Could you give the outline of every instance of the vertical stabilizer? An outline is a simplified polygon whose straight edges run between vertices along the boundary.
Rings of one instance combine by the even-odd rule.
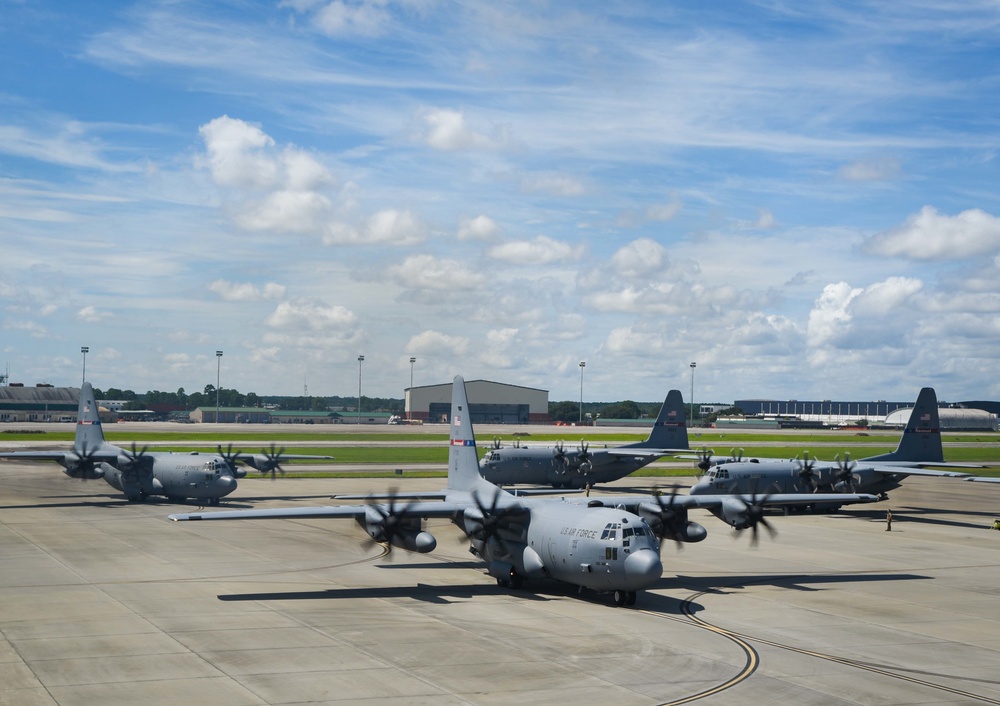
[[[648,438],[641,446],[669,449],[690,449],[689,445],[685,411],[682,395],[679,390],[670,390],[667,395]]]
[[[92,386],[89,382],[84,382],[81,388],[74,448],[77,452],[82,451],[92,453],[102,448],[105,442],[97,405]]]
[[[450,426],[450,439],[447,489],[453,490],[470,491],[480,484],[479,462],[464,381],[461,376],[456,376],[453,381]]]
[[[937,398],[934,388],[925,387],[920,391],[897,448],[894,452],[864,459],[868,461],[944,462],[943,450],[941,440]]]

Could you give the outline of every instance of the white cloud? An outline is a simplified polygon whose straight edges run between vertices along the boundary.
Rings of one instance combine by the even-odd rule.
[[[809,344],[814,347],[819,348],[842,333],[851,322],[850,303],[863,293],[864,289],[851,287],[845,282],[826,285],[809,314],[807,331]]]
[[[675,218],[680,211],[683,205],[682,201],[678,197],[674,196],[667,202],[649,206],[646,210],[646,220],[653,222],[662,222],[669,221]]]
[[[455,151],[475,149],[493,149],[505,146],[511,141],[506,128],[495,130],[492,137],[469,128],[464,112],[448,109],[432,109],[425,112],[422,117],[427,129],[421,138],[431,147],[443,151]]]
[[[863,182],[872,181],[886,181],[898,179],[901,169],[898,159],[886,157],[858,161],[842,166],[838,171],[838,176],[847,181]]]
[[[91,323],[99,322],[114,317],[110,312],[104,312],[91,305],[88,305],[78,310],[76,316],[79,320]]]
[[[488,254],[491,258],[525,266],[545,265],[557,262],[566,262],[578,260],[582,257],[585,249],[583,245],[572,245],[543,236],[537,236],[534,240],[526,241],[512,241],[490,248]]]
[[[265,187],[274,185],[278,178],[278,167],[273,157],[265,149],[274,146],[274,140],[263,132],[260,127],[223,115],[200,127],[199,131],[205,143],[208,156],[208,164],[213,178],[217,184],[235,187]]]
[[[923,288],[923,283],[917,279],[901,277],[891,277],[884,281],[876,283],[866,288],[850,305],[858,315],[873,316],[877,317],[888,316],[899,312],[900,307],[905,306],[908,301]]]
[[[754,222],[753,227],[760,230],[769,230],[774,228],[777,226],[777,222],[772,212],[767,209],[760,209],[758,219]]]
[[[470,268],[467,263],[452,260],[436,258],[430,255],[414,255],[408,257],[401,263],[388,267],[386,273],[388,280],[406,289],[448,291],[446,290],[460,291],[476,289],[485,283],[485,279],[482,275]]]
[[[315,13],[313,19],[319,30],[326,35],[332,37],[358,36],[369,37],[381,36],[387,32],[391,23],[391,15],[386,8],[387,0],[360,0],[353,2],[335,0],[320,7]]]
[[[489,217],[484,215],[480,215],[470,219],[465,219],[459,224],[458,233],[458,239],[464,241],[486,241],[494,239],[499,234],[500,230],[495,221]]]
[[[10,330],[27,332],[32,338],[42,338],[48,336],[48,332],[45,327],[33,321],[7,320],[4,323],[4,328]]]
[[[611,259],[611,264],[615,272],[619,277],[628,278],[644,278],[666,269],[669,265],[669,259],[666,248],[654,240],[647,238],[640,238],[629,243],[615,252]]]
[[[285,286],[276,283],[270,282],[265,284],[263,290],[251,283],[235,283],[220,279],[209,284],[208,289],[214,292],[227,301],[256,301],[262,299],[279,299],[285,295]]]
[[[337,305],[332,306],[316,300],[296,299],[280,303],[275,310],[265,321],[268,326],[276,329],[294,331],[326,331],[352,329],[357,323],[357,316],[345,307]]]
[[[918,213],[911,216],[900,226],[874,235],[864,243],[863,248],[868,253],[889,256],[899,256],[917,260],[946,260],[959,259],[997,252],[1000,248],[1000,219],[979,209],[966,210],[953,217],[941,214],[931,206],[924,206]]]
[[[469,349],[471,341],[465,337],[449,335],[435,330],[427,330],[410,338],[403,349],[410,354],[448,359],[458,355],[464,355]]]
[[[364,238],[370,244],[416,245],[423,242],[426,238],[426,226],[411,212],[407,210],[386,209],[373,214],[368,221]]]

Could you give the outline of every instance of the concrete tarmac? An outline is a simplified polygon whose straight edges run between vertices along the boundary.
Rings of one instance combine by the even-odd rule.
[[[336,520],[172,523],[167,514],[197,507],[160,502],[130,504],[102,481],[69,480],[55,464],[0,463],[0,704],[103,704],[420,704],[752,704],[1000,704],[1000,532],[987,529],[1000,511],[1000,485],[978,485],[954,479],[908,479],[888,503],[858,507],[830,516],[769,516],[778,537],[763,535],[756,549],[708,513],[692,512],[711,532],[701,544],[663,547],[664,577],[654,588],[641,594],[636,609],[617,608],[608,598],[547,582],[514,592],[499,588],[470,553],[461,533],[446,521],[429,524],[440,544],[433,554],[382,553],[353,522]],[[441,488],[444,479],[246,479],[220,509],[327,504],[334,493]],[[649,486],[653,479],[624,479],[618,488]],[[885,531],[885,509],[893,510],[892,532]]]

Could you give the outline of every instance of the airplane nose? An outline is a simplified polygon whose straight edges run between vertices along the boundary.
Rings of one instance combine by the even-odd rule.
[[[649,586],[661,577],[663,568],[659,555],[655,550],[645,549],[633,553],[626,557],[624,563],[625,574],[637,590]]]
[[[219,477],[217,481],[217,485],[219,489],[223,490],[226,495],[236,489],[237,485],[236,480],[231,476],[225,475]]]

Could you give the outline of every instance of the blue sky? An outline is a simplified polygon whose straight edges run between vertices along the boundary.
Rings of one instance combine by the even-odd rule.
[[[72,3],[0,1],[0,363],[16,382],[79,385],[84,344],[88,377],[97,387],[191,391],[215,382],[220,349],[223,386],[264,394],[356,394],[361,354],[364,394],[401,397],[415,356],[414,383],[432,385],[460,374],[550,390],[551,399],[578,399],[583,360],[585,399],[656,401],[674,386],[690,393],[690,361],[696,361],[695,398],[719,402],[745,397],[908,400],[928,384],[944,399],[1000,398],[1000,97],[1000,7],[994,2],[734,2],[730,3],[353,1]]]

